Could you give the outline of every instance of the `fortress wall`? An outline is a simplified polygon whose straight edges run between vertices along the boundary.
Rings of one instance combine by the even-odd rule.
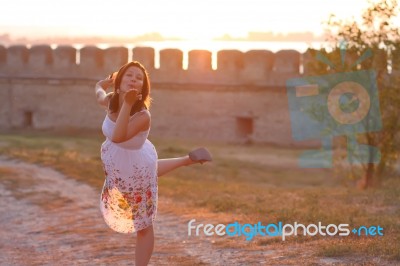
[[[217,70],[211,68],[211,52],[204,50],[193,50],[188,53],[188,69],[182,69],[183,52],[177,49],[165,49],[160,51],[160,67],[155,69],[155,52],[153,48],[145,47],[136,47],[130,51],[124,47],[112,47],[104,50],[90,45],[78,50],[70,46],[60,46],[54,49],[44,45],[33,46],[29,49],[24,46],[19,45],[8,47],[0,46],[0,129],[30,127],[38,129],[59,128],[87,128],[100,130],[105,112],[95,103],[94,86],[97,81],[106,77],[128,61],[137,60],[143,63],[149,72],[152,86],[153,105],[151,111],[153,115],[152,126],[152,135],[157,136],[188,138],[198,138],[214,140],[267,142],[282,145],[299,145],[291,139],[290,121],[285,83],[287,79],[307,75],[315,64],[320,64],[315,58],[316,51],[311,50],[304,54],[291,50],[283,50],[276,53],[265,50],[255,50],[244,53],[236,50],[219,51],[217,55]],[[375,51],[373,57],[364,63],[379,70],[386,70],[386,55]],[[399,74],[400,54],[394,50],[392,61],[393,76]]]
[[[6,121],[7,124],[1,127],[18,128],[31,127],[37,129],[76,128],[95,128],[95,124],[99,125],[102,115],[95,101],[93,83],[83,80],[58,80],[36,79],[16,79],[2,80],[0,92],[1,99],[0,100],[1,104],[9,102],[7,108],[1,108],[0,112],[5,119],[1,119],[1,122]]]
[[[290,120],[287,103],[286,95],[279,91],[271,89],[267,90],[244,87],[240,88],[221,88],[217,90],[179,89],[155,89],[153,93],[153,104],[151,110],[153,118],[152,127],[152,134],[160,136],[167,136],[173,138],[187,138],[229,141],[250,141],[289,145],[293,144],[290,131]]]

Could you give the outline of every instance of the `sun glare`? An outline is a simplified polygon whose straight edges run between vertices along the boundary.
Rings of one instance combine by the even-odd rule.
[[[12,0],[2,7],[2,15],[0,19],[0,31],[7,33],[25,36],[29,35],[48,36],[108,36],[131,37],[156,32],[165,37],[172,37],[195,41],[201,41],[206,42],[218,37],[226,35],[233,37],[246,37],[249,32],[275,32],[279,33],[298,32],[311,32],[318,34],[322,32],[321,22],[328,17],[330,13],[334,13],[341,17],[360,13],[361,9],[366,6],[366,0],[357,0],[351,1],[345,0],[325,1],[305,0],[301,1],[289,0],[275,0],[271,1],[257,0],[238,1],[224,0],[204,0],[200,1],[172,0],[168,1],[160,0],[145,1],[115,0],[111,4],[95,0],[60,0],[56,1],[42,0],[33,1],[23,0]]]

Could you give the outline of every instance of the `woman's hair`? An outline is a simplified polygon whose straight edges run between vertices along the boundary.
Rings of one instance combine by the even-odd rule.
[[[131,109],[130,114],[131,115],[142,110],[144,108],[149,109],[151,101],[150,94],[150,83],[147,71],[142,64],[137,61],[133,61],[124,65],[120,68],[118,72],[111,75],[116,76],[114,82],[114,92],[110,98],[109,109],[111,113],[117,112],[119,105],[119,95],[118,91],[120,91],[120,86],[122,78],[128,68],[134,66],[140,68],[143,72],[144,76],[143,80],[143,84],[141,93],[142,95],[142,99],[135,102]]]

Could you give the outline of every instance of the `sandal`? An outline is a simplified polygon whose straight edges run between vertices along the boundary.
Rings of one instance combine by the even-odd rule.
[[[212,157],[208,150],[205,148],[199,148],[194,150],[189,153],[189,158],[194,162],[199,162],[202,164],[205,162],[212,161]]]

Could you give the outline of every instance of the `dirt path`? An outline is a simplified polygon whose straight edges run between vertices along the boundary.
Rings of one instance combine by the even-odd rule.
[[[52,169],[0,157],[0,265],[134,265],[135,235],[116,233],[108,228],[104,222],[99,210],[99,191],[87,185],[67,177]],[[247,242],[242,239],[227,240],[207,237],[187,237],[187,224],[190,219],[163,212],[161,207],[155,226],[155,249],[149,265],[311,265],[341,265],[364,262],[362,258],[345,259],[325,258],[315,258],[310,247],[305,243],[301,245],[281,245],[259,246],[242,245]],[[390,265],[378,260],[372,261],[367,265]],[[205,221],[195,221],[200,223]]]
[[[109,229],[105,224],[98,208],[100,192],[87,185],[66,177],[52,169],[30,164],[0,158],[0,236],[0,265],[133,265],[135,238],[132,234],[128,235],[116,233]],[[160,212],[155,225],[156,241],[154,253],[150,265],[219,265],[264,262],[266,255],[271,253],[266,252],[243,250],[232,248],[224,248],[217,250],[213,245],[214,239],[187,236],[187,219],[170,214]]]

